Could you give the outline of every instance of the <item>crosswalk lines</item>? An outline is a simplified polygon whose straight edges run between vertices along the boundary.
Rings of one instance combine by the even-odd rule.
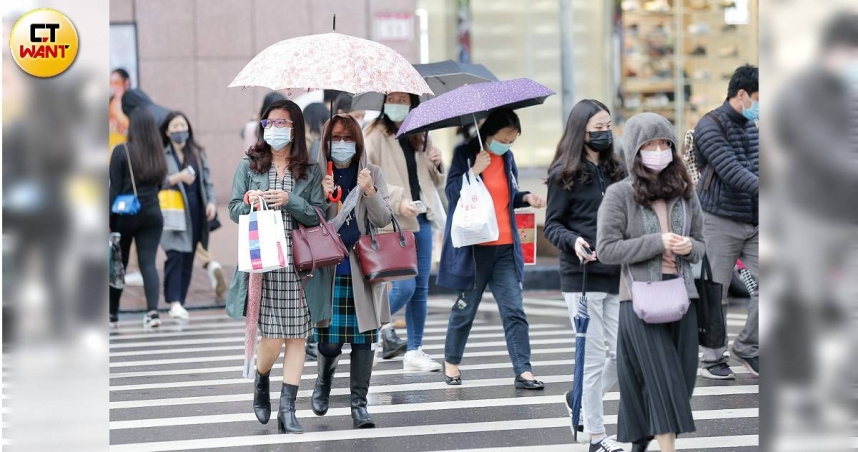
[[[372,430],[351,430],[348,403],[348,354],[344,351],[332,391],[332,407],[326,417],[315,417],[309,409],[309,398],[315,374],[315,362],[306,363],[298,396],[298,416],[307,431],[304,435],[276,435],[276,421],[264,426],[258,423],[249,408],[252,397],[252,381],[241,378],[243,325],[218,314],[193,315],[190,324],[166,323],[160,332],[144,333],[136,321],[121,324],[111,335],[110,411],[111,451],[137,451],[235,449],[298,450],[323,448],[337,450],[403,450],[403,440],[422,450],[547,450],[587,450],[587,444],[573,444],[562,395],[571,386],[574,361],[574,338],[563,299],[542,298],[524,301],[531,325],[532,363],[539,379],[546,383],[546,390],[534,393],[512,389],[512,373],[495,303],[483,303],[461,367],[465,377],[463,386],[447,386],[439,373],[418,373],[403,371],[401,357],[382,361],[375,367],[368,400],[379,427]],[[753,448],[757,447],[759,385],[745,369],[736,365],[737,381],[730,382],[698,381],[692,404],[698,432],[678,440],[677,449],[715,450],[729,448]],[[446,316],[451,300],[432,300],[424,350],[437,357],[443,355]],[[609,432],[616,428],[617,391],[606,393],[606,422]],[[733,338],[745,321],[741,313],[728,313],[728,332]],[[272,379],[272,401],[276,410],[280,379]],[[274,374],[279,376],[283,364],[277,363]]]

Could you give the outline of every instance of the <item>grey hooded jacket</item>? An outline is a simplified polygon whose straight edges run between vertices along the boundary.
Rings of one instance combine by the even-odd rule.
[[[631,300],[631,289],[630,271],[636,281],[660,281],[662,277],[662,256],[665,251],[658,217],[651,207],[638,204],[634,199],[633,174],[624,180],[609,186],[598,213],[597,226],[597,248],[599,261],[608,264],[623,264],[619,294],[621,301]],[[687,256],[677,256],[690,298],[698,298],[690,263],[700,261],[705,253],[703,234],[702,210],[696,194],[692,194],[690,199],[676,198],[667,201],[671,231],[679,235],[691,237],[693,251]],[[634,159],[642,145],[654,139],[667,139],[676,150],[676,138],[673,126],[665,117],[652,113],[643,113],[634,116],[627,121],[624,128],[623,147],[628,167],[633,168]],[[686,203],[688,218],[686,230],[682,232],[683,224],[683,210],[680,201]],[[683,164],[674,160],[673,164]]]

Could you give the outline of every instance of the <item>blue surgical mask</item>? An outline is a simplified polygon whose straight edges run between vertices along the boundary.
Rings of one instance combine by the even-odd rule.
[[[331,154],[331,159],[336,163],[342,165],[349,163],[356,153],[356,142],[335,141],[332,143]]]
[[[745,118],[752,121],[759,119],[759,103],[753,100],[750,108],[746,108],[742,104],[742,113]]]
[[[407,116],[410,110],[410,105],[386,103],[384,105],[384,112],[392,122],[402,122]]]
[[[496,155],[500,156],[504,154],[509,151],[513,144],[514,143],[506,144],[501,143],[494,139],[490,142],[488,146],[488,151]]]
[[[291,135],[292,129],[287,127],[281,128],[272,127],[264,129],[264,137],[265,143],[268,143],[275,152],[283,150],[292,140],[292,136]]]

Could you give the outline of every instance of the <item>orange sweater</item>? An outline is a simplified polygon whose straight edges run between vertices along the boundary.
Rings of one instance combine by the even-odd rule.
[[[510,196],[509,189],[509,183],[506,173],[503,157],[490,153],[491,159],[490,165],[485,169],[481,175],[484,183],[492,198],[498,224],[499,234],[498,240],[480,244],[481,246],[502,245],[508,245],[513,243],[513,232],[511,229],[511,221],[509,213]]]

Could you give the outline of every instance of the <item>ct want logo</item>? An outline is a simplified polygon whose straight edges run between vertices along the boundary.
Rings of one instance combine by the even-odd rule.
[[[53,9],[42,8],[28,12],[18,20],[12,29],[10,40],[10,50],[15,61],[20,68],[31,75],[44,78],[56,76],[68,69],[75,59],[78,51],[78,37],[75,27],[65,15]]]

